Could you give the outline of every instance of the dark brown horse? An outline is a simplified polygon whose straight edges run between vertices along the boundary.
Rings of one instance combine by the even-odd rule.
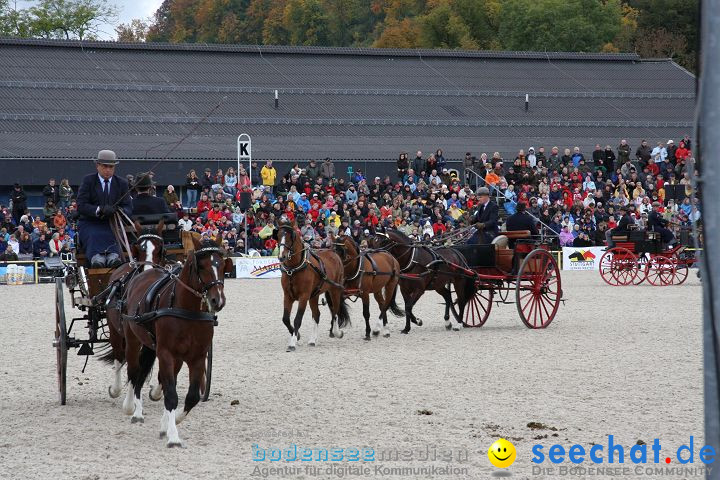
[[[124,333],[120,316],[119,301],[124,295],[124,285],[141,272],[160,265],[163,260],[164,254],[163,239],[161,235],[164,228],[164,223],[162,219],[154,230],[143,230],[139,223],[135,221],[135,230],[138,236],[131,248],[134,261],[122,265],[113,271],[108,282],[110,288],[105,302],[109,329],[110,350],[98,358],[107,363],[113,363],[114,367],[113,384],[107,388],[111,398],[117,398],[121,392],[121,371],[125,361]]]
[[[184,265],[173,273],[157,268],[144,271],[132,279],[126,286],[126,300],[123,307],[123,320],[128,377],[133,387],[128,393],[123,406],[124,411],[132,415],[132,422],[143,422],[141,392],[142,386],[150,371],[157,355],[159,364],[158,379],[164,395],[165,410],[161,421],[160,436],[167,436],[167,447],[181,446],[181,440],[176,427],[198,402],[205,383],[206,356],[211,345],[214,331],[215,314],[225,306],[224,283],[224,274],[232,268],[232,262],[218,244],[209,240],[203,242],[193,239],[194,250],[189,251]],[[176,414],[178,399],[176,388],[177,375],[184,361],[189,367],[189,388],[186,396],[183,414]],[[159,400],[159,391],[150,391],[150,399]]]
[[[277,236],[279,247],[279,259],[282,272],[281,282],[284,293],[283,321],[290,334],[287,351],[294,351],[299,338],[303,315],[309,301],[313,320],[307,345],[315,346],[317,342],[318,328],[320,313],[318,305],[319,296],[324,293],[331,313],[330,337],[342,338],[343,334],[342,328],[349,324],[349,313],[343,299],[344,270],[341,259],[334,251],[324,249],[314,250],[304,244],[300,234],[294,226],[287,224],[278,226]],[[290,321],[292,307],[297,300],[298,308],[292,325]]]
[[[400,278],[400,267],[396,259],[386,251],[369,251],[361,252],[353,239],[345,234],[333,238],[334,247],[343,262],[345,278],[345,295],[358,295],[362,300],[366,330],[364,340],[371,340],[370,332],[377,336],[382,330],[383,336],[387,337],[391,334],[387,328],[387,309],[400,318],[404,313],[397,305],[395,299]],[[380,310],[380,315],[372,331],[370,325],[370,294],[373,294]]]
[[[371,248],[386,250],[398,260],[402,273],[399,285],[405,304],[406,327],[400,333],[409,333],[411,322],[421,327],[422,321],[413,314],[412,308],[426,290],[434,290],[442,296],[445,301],[446,307],[444,319],[447,329],[460,330],[463,326],[461,321],[464,307],[474,291],[474,280],[451,267],[456,264],[467,269],[467,262],[462,254],[449,247],[433,247],[415,244],[409,237],[396,230],[388,230],[384,233],[379,233],[369,239],[368,244]],[[456,310],[449,287],[450,283],[454,286],[459,310]],[[454,325],[450,320],[451,309],[456,322]]]

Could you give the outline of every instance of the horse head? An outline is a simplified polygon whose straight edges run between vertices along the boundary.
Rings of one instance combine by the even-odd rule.
[[[298,251],[302,249],[302,243],[299,235],[294,226],[288,223],[280,224],[277,230],[277,239],[279,247],[278,254],[278,258],[281,263],[289,261]]]
[[[134,257],[140,262],[147,262],[156,265],[160,264],[164,256],[164,242],[162,237],[162,233],[164,229],[164,222],[162,219],[155,229],[144,229],[136,220],[134,226],[138,236],[136,241],[131,248]],[[152,268],[152,265],[144,265],[144,269]]]
[[[224,279],[225,273],[231,271],[233,267],[233,262],[219,243],[208,239],[203,241],[193,238],[194,251],[189,252],[183,271],[186,275],[185,281],[198,293],[204,298],[211,312],[221,311],[226,301],[224,293]]]

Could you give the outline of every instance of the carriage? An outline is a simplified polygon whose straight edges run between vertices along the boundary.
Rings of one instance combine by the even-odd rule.
[[[550,244],[543,239],[532,238],[530,231],[519,231],[503,232],[489,244],[469,244],[452,246],[465,257],[468,267],[454,264],[450,266],[460,275],[465,275],[474,280],[474,292],[465,307],[461,321],[465,327],[482,327],[489,317],[494,302],[501,304],[515,303],[520,318],[527,327],[533,329],[545,328],[552,322],[563,300],[560,271],[557,262],[551,252]],[[514,294],[514,302],[508,300]]]
[[[601,258],[599,268],[601,276],[606,283],[613,286],[638,285],[646,281],[654,286],[680,285],[688,278],[689,269],[697,260],[694,253],[687,251],[686,246],[676,246],[669,250],[664,250],[659,233],[651,231],[631,230],[625,235],[612,236],[616,244],[613,248],[607,249]]]
[[[110,335],[104,295],[109,287],[109,281],[114,269],[110,268],[88,268],[84,253],[78,244],[76,262],[66,265],[64,277],[55,278],[55,333],[53,345],[56,351],[58,388],[60,405],[65,405],[67,397],[68,350],[77,348],[77,355],[86,357],[83,372],[90,357],[110,348]],[[183,262],[192,245],[189,232],[179,232],[176,214],[138,215],[130,219],[118,213],[114,230],[117,243],[122,246],[121,255],[124,261],[132,260],[131,243],[139,236],[134,227],[135,221],[144,228],[154,228],[162,223],[162,240],[165,256],[168,261]],[[207,355],[206,366],[207,370],[205,387],[202,400],[206,401],[209,396],[212,360],[212,346]],[[66,286],[73,312],[72,318],[66,317],[65,306],[65,292]],[[87,330],[86,336],[79,333],[83,328]]]

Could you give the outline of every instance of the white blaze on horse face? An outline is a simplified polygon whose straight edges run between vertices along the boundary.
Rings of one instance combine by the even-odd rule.
[[[279,258],[282,260],[284,258],[284,254],[286,247],[285,243],[286,237],[285,233],[283,233],[280,240],[279,254]]]
[[[144,261],[147,262],[152,262],[153,258],[153,254],[155,247],[152,241],[146,240],[144,243],[145,258]],[[153,265],[143,265],[143,271],[151,269]]]

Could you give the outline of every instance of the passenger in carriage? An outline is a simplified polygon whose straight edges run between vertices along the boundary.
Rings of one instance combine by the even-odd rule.
[[[672,245],[675,241],[675,237],[671,230],[667,228],[669,221],[663,218],[660,212],[661,203],[657,201],[652,203],[652,210],[649,214],[647,224],[647,229],[659,233],[664,247],[666,248]]]
[[[539,234],[537,227],[537,220],[530,215],[526,210],[526,205],[520,202],[517,206],[517,212],[506,219],[506,231],[530,231],[531,235],[535,236]],[[511,241],[510,248],[514,247]]]
[[[497,204],[490,199],[490,193],[487,187],[480,187],[478,190],[478,206],[477,211],[473,218],[473,222],[477,231],[469,241],[469,243],[475,243],[490,244],[495,237],[499,234],[499,210]]]
[[[170,213],[167,203],[164,198],[154,196],[149,193],[153,185],[153,181],[147,173],[137,173],[136,180],[134,187],[138,193],[136,198],[132,202],[132,215],[148,215],[155,214]]]
[[[132,212],[132,202],[127,181],[115,175],[115,167],[118,163],[115,152],[108,150],[101,150],[95,160],[97,172],[85,176],[79,188],[77,200],[79,215],[79,235],[85,250],[86,258],[90,259],[91,267],[115,267],[121,263],[118,246],[110,226],[110,220],[119,207],[129,216]]]
[[[616,228],[608,229],[605,234],[607,245],[608,250],[615,247],[615,243],[612,238],[612,236],[616,235],[627,235],[632,226],[635,222],[628,212],[628,208],[622,204],[618,209],[622,216]]]

